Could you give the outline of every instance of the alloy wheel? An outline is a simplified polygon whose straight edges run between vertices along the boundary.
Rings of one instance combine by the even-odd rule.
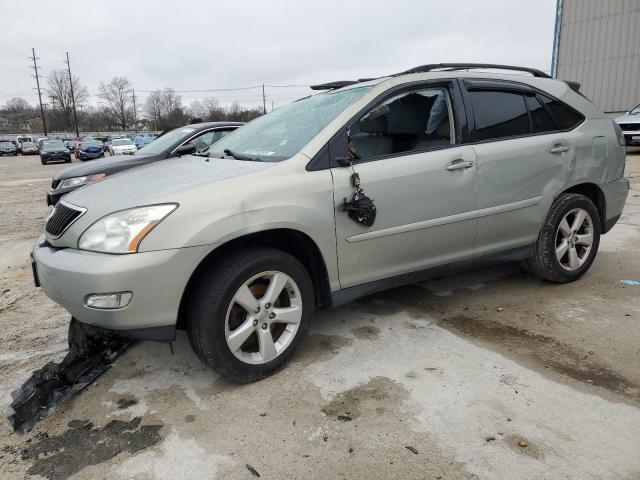
[[[555,244],[556,257],[563,269],[570,271],[574,271],[581,267],[587,260],[592,249],[594,229],[593,228],[593,221],[589,213],[585,210],[581,208],[577,208],[568,212],[563,218],[558,227]]]
[[[295,281],[285,273],[277,271],[268,271],[257,274],[244,283],[235,293],[228,308],[225,320],[225,334],[227,345],[235,357],[248,364],[264,364],[274,359],[287,349],[297,334],[302,318],[302,300],[299,288]]]

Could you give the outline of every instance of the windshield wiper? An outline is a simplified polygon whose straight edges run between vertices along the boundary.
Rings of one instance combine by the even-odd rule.
[[[235,159],[245,161],[257,161],[261,162],[262,160],[261,158],[257,157],[253,157],[240,154],[229,149],[224,149],[223,152],[224,154],[232,157]]]

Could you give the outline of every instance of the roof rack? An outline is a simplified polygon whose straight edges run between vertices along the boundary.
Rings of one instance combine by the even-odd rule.
[[[552,78],[551,76],[537,69],[507,65],[476,63],[439,63],[435,64],[428,64],[412,68],[394,75],[396,76],[413,73],[422,73],[440,69],[449,70],[478,69],[495,69],[526,72],[531,74],[536,77],[548,78]]]

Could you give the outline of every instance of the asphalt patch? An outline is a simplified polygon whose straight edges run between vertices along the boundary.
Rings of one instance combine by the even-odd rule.
[[[358,327],[352,329],[351,332],[354,336],[359,339],[370,340],[374,340],[378,338],[381,332],[379,328],[375,326],[369,325]]]
[[[308,365],[317,362],[327,360],[338,353],[340,349],[353,345],[353,340],[348,338],[337,335],[326,335],[318,333],[314,333],[306,336],[301,343],[296,356],[295,361],[300,362],[304,365]]]
[[[640,402],[640,386],[628,379],[610,370],[587,355],[576,352],[567,345],[549,337],[533,333],[527,330],[489,320],[476,319],[462,316],[454,316],[442,320],[439,325],[458,334],[478,340],[509,356],[523,359],[537,367],[539,371],[543,373],[550,370],[568,377],[585,384],[603,388],[636,402]]]
[[[322,412],[331,417],[344,421],[349,421],[358,417],[365,411],[374,411],[378,414],[383,414],[388,408],[401,402],[407,395],[405,388],[400,384],[386,377],[375,377],[365,384],[359,385],[349,390],[340,393],[322,408]]]
[[[114,420],[101,427],[96,427],[89,420],[74,420],[69,422],[67,430],[62,434],[50,436],[46,434],[36,435],[21,451],[21,459],[32,461],[32,465],[26,472],[30,475],[39,475],[50,480],[62,480],[66,479],[88,466],[100,464],[124,452],[134,454],[159,443],[162,439],[159,432],[163,425],[159,424],[141,425],[141,417],[136,417],[129,421]]]

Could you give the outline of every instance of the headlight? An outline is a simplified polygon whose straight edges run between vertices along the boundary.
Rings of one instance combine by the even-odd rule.
[[[56,189],[60,189],[64,188],[81,186],[101,179],[107,176],[105,173],[101,173],[93,175],[87,176],[74,177],[66,179],[60,182]]]
[[[110,214],[97,221],[82,234],[78,242],[78,249],[109,253],[133,253],[137,252],[139,244],[148,233],[178,206],[174,204],[162,204],[135,208]]]

